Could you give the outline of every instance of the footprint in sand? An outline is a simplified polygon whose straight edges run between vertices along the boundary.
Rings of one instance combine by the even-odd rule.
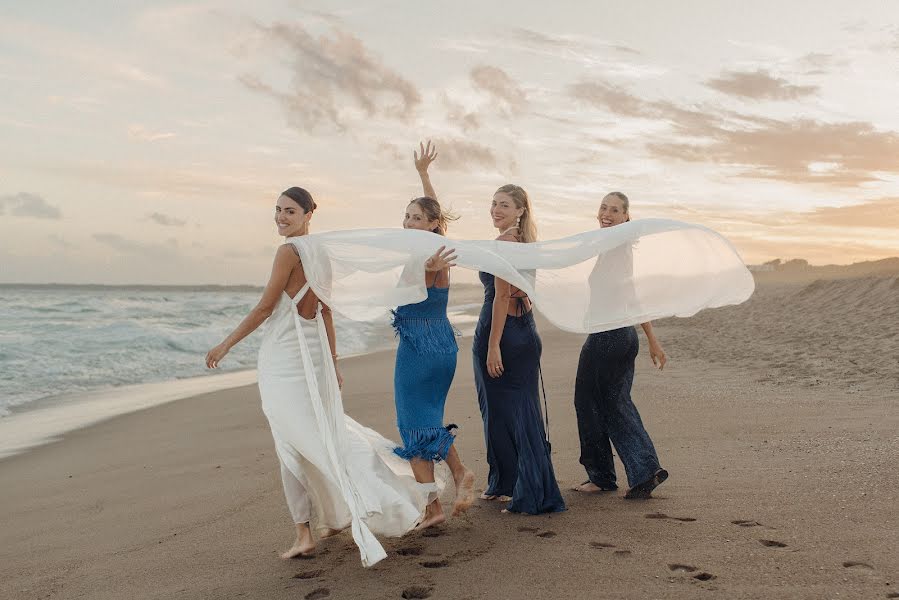
[[[557,536],[556,532],[552,531],[543,531],[545,532],[538,533],[537,536],[538,537],[547,539],[552,538]]]
[[[645,518],[652,519],[666,519],[678,521],[683,522],[695,522],[697,519],[690,517],[673,517],[668,515],[664,513],[657,512],[655,513],[650,513],[645,515]]]
[[[706,572],[702,572],[693,576],[694,579],[701,581],[709,581],[717,578],[716,576],[710,573]]]
[[[899,592],[891,592],[886,595],[886,598],[890,599],[894,599],[899,598]]]
[[[291,578],[296,579],[304,579],[302,580],[313,579],[319,577],[324,573],[324,570],[309,570],[311,571],[300,572],[296,574]]]
[[[440,537],[445,535],[445,532],[441,529],[430,528],[425,530],[421,533],[422,537],[426,537],[431,538]]]
[[[433,588],[421,586],[414,586],[404,589],[401,596],[405,600],[418,599],[427,599],[432,595]]]
[[[615,552],[614,550],[614,555],[622,558],[629,557],[632,553],[631,551],[627,550],[616,550]]]
[[[327,588],[317,588],[304,596],[304,600],[319,600],[330,596],[330,590]]]
[[[588,544],[593,548],[602,549],[613,548],[616,547],[612,544],[602,542],[592,541]]]
[[[689,565],[677,563],[668,564],[668,568],[672,571],[679,572],[688,572],[692,573],[698,570],[697,568]]]
[[[741,527],[752,527],[761,526],[761,523],[754,520],[732,520],[731,523]]]
[[[539,531],[539,528],[535,527],[522,526],[517,528],[517,531],[520,532],[535,533]]]
[[[396,552],[398,555],[405,556],[420,556],[423,552],[423,548],[419,546],[411,546],[397,549]]]
[[[443,559],[440,560],[428,561],[423,561],[419,564],[423,567],[428,568],[444,568],[449,566],[449,561]]]
[[[785,543],[773,540],[767,540],[763,539],[758,541],[766,547],[783,548],[788,547]]]
[[[854,568],[868,570],[873,570],[874,568],[873,566],[867,563],[856,561],[846,561],[842,563],[842,567],[849,568]]]

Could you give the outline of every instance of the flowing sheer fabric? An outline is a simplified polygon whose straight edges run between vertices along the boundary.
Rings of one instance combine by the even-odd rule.
[[[387,308],[419,302],[427,297],[424,273],[424,261],[442,245],[456,249],[458,267],[490,273],[523,290],[542,314],[557,327],[570,332],[589,333],[605,331],[670,316],[689,317],[702,309],[742,303],[754,292],[754,280],[733,246],[723,236],[705,227],[671,220],[643,219],[560,239],[526,244],[500,241],[453,240],[425,231],[392,229],[359,229],[315,234],[289,239],[299,250],[306,277],[319,299],[352,320],[365,321],[382,318]]]

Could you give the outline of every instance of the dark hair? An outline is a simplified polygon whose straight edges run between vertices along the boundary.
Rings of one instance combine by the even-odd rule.
[[[314,211],[317,207],[310,193],[306,190],[300,187],[291,187],[281,193],[294,201],[307,213]]]
[[[412,199],[410,203],[418,206],[429,220],[437,220],[437,225],[433,232],[441,235],[445,235],[448,227],[448,221],[453,221],[458,219],[459,217],[451,212],[443,210],[437,200],[428,196],[423,196]]]

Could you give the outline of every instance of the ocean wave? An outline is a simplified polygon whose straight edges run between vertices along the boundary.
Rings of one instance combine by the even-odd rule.
[[[0,385],[0,416],[42,400],[117,386],[167,381],[209,375],[204,363],[205,352],[226,336],[258,300],[257,289],[198,291],[114,289],[57,289],[13,288],[6,286],[0,296]],[[369,324],[335,319],[339,354],[346,356],[388,348],[395,344],[385,312],[384,322]],[[231,372],[255,367],[260,333],[256,332],[233,349],[219,371]]]

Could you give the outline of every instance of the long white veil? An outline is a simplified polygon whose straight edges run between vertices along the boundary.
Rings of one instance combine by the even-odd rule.
[[[721,235],[705,227],[672,220],[643,219],[554,240],[526,244],[514,242],[455,240],[424,231],[393,229],[361,229],[312,234],[289,239],[299,250],[307,280],[321,301],[352,320],[367,321],[383,318],[386,309],[426,299],[424,263],[442,244],[456,249],[458,267],[488,272],[523,290],[542,314],[559,329],[583,333],[605,331],[670,316],[690,317],[702,309],[740,303],[748,299],[754,291],[754,279],[732,245]]]

